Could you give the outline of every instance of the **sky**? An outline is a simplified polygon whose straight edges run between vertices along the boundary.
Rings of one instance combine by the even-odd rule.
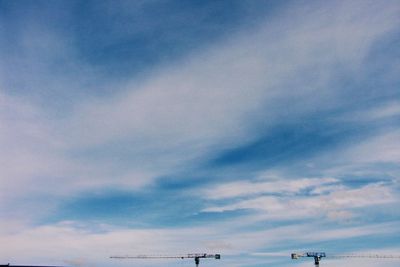
[[[202,260],[200,266],[243,267],[274,266],[312,266],[312,259],[290,260],[291,252],[320,251],[329,254],[400,254],[400,47],[400,1],[235,1],[177,1],[169,0],[107,1],[54,1],[0,0],[0,263],[59,265],[75,267],[195,266],[191,260],[117,260],[108,258],[113,255],[180,255],[190,253],[221,253],[221,260]],[[399,266],[399,259],[326,259],[321,262],[321,266]]]

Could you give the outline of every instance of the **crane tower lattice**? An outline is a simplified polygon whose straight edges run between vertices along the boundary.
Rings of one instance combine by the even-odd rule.
[[[109,258],[116,259],[185,259],[187,258],[194,259],[196,266],[199,266],[200,260],[202,258],[209,258],[220,259],[222,255],[218,254],[197,253],[190,253],[192,254],[178,255],[143,255],[131,256],[125,255],[127,256],[112,256]]]
[[[292,253],[291,256],[292,259],[298,259],[304,257],[310,257],[314,259],[315,266],[319,266],[321,259],[326,257],[333,258],[366,258],[387,259],[400,259],[400,255],[390,255],[370,254],[327,254],[324,252],[305,252],[303,253]]]

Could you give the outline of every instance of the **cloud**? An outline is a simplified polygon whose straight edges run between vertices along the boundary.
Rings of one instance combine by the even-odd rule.
[[[105,98],[79,99],[74,102],[72,114],[43,121],[43,129],[38,130],[43,139],[50,140],[62,144],[47,149],[36,161],[47,168],[51,165],[65,173],[74,173],[89,180],[92,186],[108,184],[102,179],[86,178],[109,172],[109,176],[135,177],[144,176],[146,181],[166,172],[172,172],[214,151],[217,145],[219,150],[233,143],[237,145],[255,137],[254,127],[262,120],[263,124],[272,125],[283,116],[296,117],[311,110],[325,109],[329,97],[331,104],[339,92],[331,89],[332,79],[341,73],[337,65],[355,68],[357,72],[364,68],[359,64],[367,55],[370,47],[383,35],[395,29],[397,24],[396,5],[383,6],[380,13],[373,12],[373,5],[359,5],[356,10],[353,4],[333,3],[329,6],[308,8],[312,12],[305,17],[303,11],[295,9],[274,20],[264,22],[255,30],[247,31],[208,47],[196,54],[156,70],[140,82],[134,81],[124,86],[124,90]],[[16,166],[25,165],[32,157],[24,160],[21,155],[36,155],[39,148],[32,148],[26,153],[19,153],[19,162],[7,164],[14,172],[22,170]],[[26,173],[25,177],[54,177],[55,170],[49,170],[50,176],[36,165],[34,174]],[[50,146],[23,136],[6,142],[17,144],[22,141]],[[24,42],[29,51],[38,46],[36,42]],[[126,184],[126,179],[115,178],[115,183]],[[70,52],[71,61],[79,63],[75,54]],[[73,155],[80,155],[81,164],[74,161]],[[70,182],[72,174],[60,180]],[[116,169],[124,170],[122,174],[115,175]],[[106,170],[92,171],[100,166]],[[30,131],[23,127],[19,132]],[[44,164],[50,160],[56,164]],[[127,168],[128,161],[134,167]],[[76,183],[77,190],[82,183]],[[8,118],[4,125],[11,123]],[[369,16],[359,15],[366,12]],[[293,104],[287,109],[287,103]],[[36,107],[42,114],[42,108]],[[57,35],[51,35],[53,40]],[[154,173],[154,169],[161,170]]]
[[[240,193],[235,196],[238,197],[251,193],[247,199],[235,199],[233,204],[223,205],[218,205],[205,208],[202,212],[221,212],[250,209],[255,210],[262,214],[264,219],[291,220],[296,220],[304,218],[313,218],[325,216],[329,219],[336,220],[346,220],[352,218],[354,214],[352,210],[356,208],[364,208],[377,205],[382,205],[392,203],[396,203],[398,199],[395,192],[391,190],[390,185],[385,185],[380,183],[370,184],[357,188],[347,188],[343,186],[330,187],[330,192],[324,191],[318,193],[318,187],[325,183],[338,182],[332,179],[325,180],[311,179],[317,181],[302,189],[308,188],[312,192],[311,194],[303,193],[299,190],[293,192],[294,194],[284,195],[285,191],[278,187],[275,192],[269,186],[264,189],[262,185],[256,190],[246,191],[246,186],[243,186],[244,190],[243,195]],[[219,195],[218,189],[214,192],[209,194],[212,200],[227,197],[227,195]],[[271,195],[259,196],[260,193],[268,194],[277,193],[280,195]],[[286,181],[289,189],[292,183],[296,184],[296,182]],[[228,184],[228,192],[232,193]],[[234,196],[229,193],[228,197]],[[252,185],[257,186],[257,182]]]
[[[391,8],[385,8],[382,13],[373,12],[369,7],[361,5],[362,10],[370,15],[367,21],[351,6],[347,9],[343,3],[331,9],[325,7],[316,8],[306,20],[301,12],[289,18],[287,13],[282,18],[262,23],[255,31],[243,32],[220,43],[212,45],[199,52],[159,69],[140,82],[134,81],[124,86],[125,90],[108,97],[85,101],[75,109],[71,116],[62,121],[60,127],[72,151],[94,153],[104,161],[118,158],[120,168],[126,168],[127,162],[132,166],[140,166],[136,172],[150,172],[155,169],[163,173],[170,173],[190,166],[195,162],[234,144],[239,145],[257,138],[260,132],[254,130],[260,122],[267,129],[283,118],[293,120],[316,110],[324,110],[336,104],[341,95],[341,89],[335,86],[334,80],[341,77],[343,71],[336,66],[347,66],[356,73],[362,73],[365,67],[358,63],[368,56],[369,48],[383,35],[395,29],[396,19]],[[342,16],[326,15],[328,9],[332,12],[337,12]]]
[[[140,83],[134,82],[125,86],[125,91],[110,98],[97,100],[87,102],[77,109],[68,124],[74,141],[81,145],[95,145],[125,138],[137,140],[150,146],[166,146],[175,148],[183,144],[196,144],[211,145],[233,139],[237,141],[244,134],[248,134],[246,119],[263,110],[265,106],[272,106],[267,110],[270,114],[262,119],[272,121],[283,112],[279,108],[294,96],[301,104],[301,108],[294,105],[292,112],[307,112],[308,108],[325,108],[325,97],[334,97],[340,92],[331,89],[331,80],[342,73],[336,68],[337,64],[362,69],[358,62],[367,56],[369,49],[379,37],[394,29],[396,22],[392,8],[386,8],[378,15],[365,5],[360,6],[364,12],[371,13],[368,19],[361,18],[352,5],[348,8],[343,4],[338,4],[333,11],[342,14],[336,18],[334,14],[325,17],[328,6],[313,12],[310,20],[304,18],[303,14],[298,14],[290,19],[286,17],[260,25],[257,30],[244,33],[224,43],[211,46],[198,54],[165,67]],[[297,27],[288,27],[299,20]],[[293,84],[287,78],[296,82],[296,91]],[[323,71],[317,66],[324,65]],[[283,20],[284,26],[278,26]],[[277,35],[271,40],[271,34]],[[314,70],[318,73],[311,76]],[[306,75],[307,79],[302,79]]]
[[[232,198],[257,195],[269,193],[270,194],[286,194],[293,195],[299,193],[303,190],[311,188],[317,188],[321,186],[338,183],[338,179],[328,178],[303,178],[289,181],[281,179],[274,180],[270,181],[267,179],[262,179],[266,181],[251,182],[246,180],[242,181],[226,183],[218,186],[213,186],[213,189],[206,190],[202,194],[205,198],[212,199],[217,199]]]
[[[40,190],[40,187],[46,187],[56,182],[59,171],[67,166],[68,162],[61,157],[58,151],[63,144],[59,142],[52,137],[52,129],[46,117],[42,116],[38,109],[25,101],[20,100],[0,93],[1,112],[0,113],[0,145],[2,149],[0,156],[2,171],[0,176],[1,180],[1,207],[3,208],[12,204],[7,201],[11,199],[26,198],[25,194],[27,190],[33,192]],[[51,176],[51,179],[44,179],[43,176]]]
[[[344,157],[352,158],[352,162],[368,164],[369,163],[392,163],[396,164],[400,163],[400,142],[398,142],[400,136],[400,132],[397,128],[396,130],[390,131],[371,138],[346,151],[345,150]]]
[[[383,97],[394,93],[388,88],[370,88],[382,83],[380,75],[371,75],[378,68],[394,73],[398,66],[370,59],[385,55],[387,44],[397,32],[399,24],[399,5],[395,2],[376,3],[348,2],[312,3],[302,7],[286,6],[275,16],[269,16],[253,29],[247,28],[203,46],[176,60],[155,67],[139,78],[133,74],[117,82],[99,75],[96,68],[80,60],[76,47],[54,29],[42,34],[36,23],[31,32],[23,31],[19,37],[25,53],[22,72],[13,71],[12,64],[2,64],[0,100],[1,194],[1,240],[8,246],[2,247],[2,261],[55,264],[72,263],[87,266],[100,266],[114,264],[105,259],[111,254],[150,253],[174,253],[183,249],[192,252],[218,249],[230,256],[247,251],[258,251],[266,247],[295,247],[323,242],[341,243],[347,239],[374,236],[388,236],[398,232],[397,222],[374,224],[370,209],[384,207],[398,203],[398,191],[399,133],[394,121],[398,115],[398,103]],[[186,179],[190,184],[192,175],[201,176],[192,187],[201,186],[201,196],[182,190],[176,193],[186,196],[185,204],[202,200],[204,205],[191,212],[226,213],[230,211],[251,210],[250,214],[228,217],[221,221],[207,218],[193,226],[178,228],[122,229],[112,225],[99,225],[90,221],[53,223],[39,220],[50,216],[67,201],[87,194],[122,188],[130,192],[150,192],[156,202],[163,189],[162,181],[170,179]],[[346,148],[330,143],[320,153],[303,155],[288,165],[283,159],[280,166],[262,166],[256,170],[250,168],[246,177],[242,173],[236,176],[236,166],[222,170],[204,164],[227,151],[254,143],[275,128],[286,124],[302,127],[323,125],[322,132],[342,127],[343,114],[354,114],[349,124],[356,128],[363,123],[374,130],[364,135],[350,133]],[[22,81],[19,91],[13,92],[12,82],[4,80],[4,69],[8,77]],[[354,112],[355,98],[365,110],[360,113]],[[376,104],[369,106],[370,96],[381,95]],[[332,221],[351,221],[345,225],[332,225]],[[242,266],[229,259],[225,266]],[[374,172],[371,183],[364,174]],[[261,263],[247,258],[246,265]],[[60,59],[60,69],[51,67]],[[354,183],[354,175],[359,176],[360,184]],[[93,94],[81,92],[93,92],[95,87],[102,91]],[[393,220],[397,213],[381,220]],[[267,173],[277,173],[271,181]],[[162,264],[151,262],[139,266]],[[62,92],[47,98],[55,91]],[[370,242],[371,247],[381,245]],[[374,124],[383,120],[386,124]]]
[[[352,182],[357,181],[361,182],[381,181],[392,183],[395,188],[398,180],[399,174],[398,164],[400,157],[398,153],[399,147],[398,141],[399,137],[399,130],[395,127],[388,127],[384,126],[383,128],[374,129],[372,134],[362,139],[357,139],[345,146],[339,148],[335,148],[319,154],[315,157],[308,159],[308,164],[310,164],[310,170],[316,170],[318,165],[318,171],[321,175],[333,177],[339,177],[344,181]]]
[[[343,118],[343,120],[374,121],[378,120],[382,120],[390,118],[395,118],[399,116],[400,116],[400,103],[396,101],[388,101],[387,103],[381,104],[376,107],[373,107],[368,110],[360,111],[353,112],[353,115],[348,115],[347,113],[347,116]]]
[[[0,97],[0,144],[1,148],[0,161],[2,170],[0,176],[1,181],[0,208],[3,214],[12,218],[28,220],[40,217],[53,212],[57,204],[56,199],[68,197],[81,190],[96,189],[103,187],[117,184],[134,190],[148,184],[155,175],[154,171],[139,169],[130,169],[123,171],[117,171],[117,167],[110,164],[99,165],[92,162],[85,162],[74,159],[68,153],[68,144],[58,132],[58,124],[40,108],[15,96],[11,96],[1,92]]]

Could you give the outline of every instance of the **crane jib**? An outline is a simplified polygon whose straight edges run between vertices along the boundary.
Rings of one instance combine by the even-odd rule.
[[[196,266],[198,266],[201,258],[208,258],[221,259],[221,255],[219,254],[196,253],[195,253],[189,253],[191,254],[179,255],[145,255],[127,256],[129,255],[123,256],[112,256],[109,258],[116,259],[184,259],[189,258],[194,259]]]

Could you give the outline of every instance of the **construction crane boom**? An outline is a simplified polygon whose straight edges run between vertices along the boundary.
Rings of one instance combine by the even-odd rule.
[[[326,254],[323,252],[307,252],[303,253],[292,253],[291,256],[292,259],[297,259],[301,257],[313,257],[314,259],[315,266],[319,266],[319,261],[320,263],[321,258],[326,257]]]
[[[145,255],[127,256],[129,255],[121,256],[112,256],[109,258],[116,259],[184,259],[189,258],[194,259],[196,266],[198,266],[201,258],[209,258],[220,259],[222,255],[218,254],[197,253],[190,253],[192,254],[176,255]]]
[[[315,266],[319,266],[319,263],[321,259],[325,257],[334,258],[367,258],[388,259],[400,259],[400,255],[390,255],[370,254],[330,254],[328,255],[324,252],[306,252],[302,253],[292,253],[291,256],[292,259],[298,259],[302,257],[310,257],[314,258],[314,260]]]
[[[339,258],[370,258],[387,259],[400,259],[400,256],[398,255],[388,255],[370,254],[353,254],[343,255],[337,254],[339,255],[331,255],[328,257]]]

